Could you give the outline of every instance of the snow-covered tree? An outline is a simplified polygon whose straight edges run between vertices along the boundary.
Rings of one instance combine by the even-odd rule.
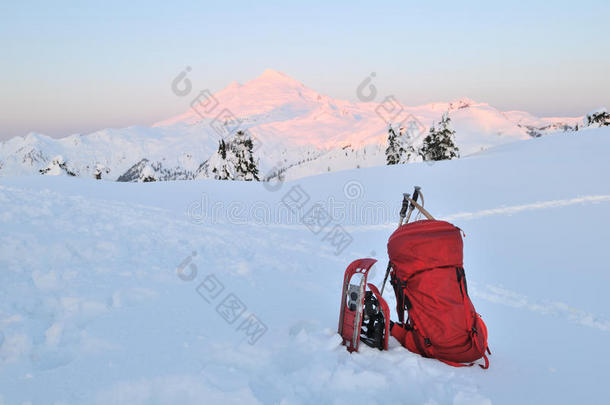
[[[454,141],[455,135],[455,131],[450,128],[450,118],[446,112],[438,124],[438,129],[433,123],[429,133],[424,140],[423,144],[419,151],[420,156],[426,161],[433,161],[446,160],[455,158],[459,158],[459,149]]]
[[[587,126],[597,125],[599,127],[606,126],[610,126],[610,115],[605,108],[601,108],[587,114],[584,119],[586,127]]]
[[[408,127],[405,129],[401,128],[400,132],[403,143],[403,147],[405,151],[403,155],[404,159],[402,163],[406,163],[412,160],[416,155],[416,151],[413,145],[420,133],[420,129],[415,121],[410,121]]]
[[[538,138],[542,136],[542,134],[539,130],[539,129],[532,126],[527,126],[526,128],[526,132],[530,137],[534,138]]]
[[[226,141],[221,140],[217,151],[210,157],[206,163],[206,172],[208,176],[218,180],[260,181],[259,176],[258,168],[253,155],[253,142],[249,135],[243,131],[238,131],[232,138]]]
[[[110,171],[110,169],[103,165],[99,163],[98,162],[95,166],[94,173],[94,178],[98,180],[102,179],[102,174],[108,174]]]
[[[255,181],[260,181],[258,174],[258,170],[257,165],[254,159],[253,150],[253,143],[251,137],[245,132],[240,130],[235,135],[233,140],[231,141],[230,148],[237,158],[235,166],[234,180]]]
[[[39,170],[40,173],[44,175],[61,175],[78,176],[78,171],[72,166],[70,162],[67,161],[60,155],[54,157],[50,163],[44,168]]]
[[[386,165],[403,164],[409,162],[415,154],[415,150],[412,144],[417,135],[417,128],[414,122],[411,122],[408,128],[401,127],[396,129],[390,124],[388,128],[388,134],[387,147],[385,152],[386,156]]]
[[[137,181],[140,182],[153,182],[157,181],[156,172],[154,168],[151,164],[147,162],[147,163],[143,168],[139,176]]]
[[[385,152],[387,165],[392,165],[400,163],[401,157],[405,152],[401,142],[398,135],[393,127],[389,124],[388,130],[388,134],[387,147]]]
[[[209,176],[217,180],[233,180],[235,176],[235,166],[237,161],[237,157],[231,147],[231,142],[228,143],[223,140],[221,140],[217,151],[210,158],[207,163],[207,171]]]

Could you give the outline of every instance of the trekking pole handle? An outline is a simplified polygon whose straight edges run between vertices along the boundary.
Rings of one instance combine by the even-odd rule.
[[[403,200],[401,209],[400,214],[400,218],[398,226],[399,227],[401,226],[406,215],[407,210],[409,205],[409,200],[410,194],[406,193],[403,193]]]
[[[401,209],[400,214],[401,217],[404,218],[406,214],[409,205],[409,201],[408,200],[410,196],[408,193],[403,193],[403,200]]]
[[[413,200],[414,199],[409,198],[408,199],[427,219],[431,220],[435,220],[435,218],[424,208],[418,203]]]
[[[412,198],[415,201],[419,200],[418,199],[421,188],[420,186],[415,186]],[[410,207],[412,209],[416,208],[415,207],[411,202]]]
[[[421,187],[417,186],[414,187],[413,197],[413,201],[417,201],[419,196],[421,192]],[[413,210],[414,210],[415,206],[411,203],[409,206],[408,212],[406,217],[406,221],[405,223],[406,225],[409,221]]]

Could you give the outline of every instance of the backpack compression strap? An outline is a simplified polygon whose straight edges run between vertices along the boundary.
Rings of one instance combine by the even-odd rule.
[[[470,367],[477,363],[473,363],[465,364],[461,363],[453,362],[441,359],[437,359],[444,363],[454,367]],[[488,369],[489,367],[489,361],[487,355],[483,354],[483,356],[485,363],[484,365],[478,365],[483,369]]]
[[[408,281],[402,281],[398,279],[395,274],[392,270],[390,282],[395,292],[397,302],[396,306],[399,323],[404,323],[404,315],[405,309],[408,310],[412,307],[411,303],[404,290]]]

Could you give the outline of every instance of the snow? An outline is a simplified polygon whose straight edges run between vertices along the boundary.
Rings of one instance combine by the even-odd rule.
[[[42,170],[48,175],[54,175],[56,176],[61,174],[62,172],[60,165],[64,164],[65,162],[62,156],[58,155],[52,159],[52,162],[44,169]]]
[[[608,383],[610,307],[607,255],[610,197],[609,169],[610,127],[508,143],[459,160],[345,170],[276,184],[203,180],[131,184],[61,176],[0,177],[0,386],[0,404],[188,404],[411,403],[432,404],[603,403],[610,394]],[[465,264],[472,300],[488,325],[491,369],[458,369],[412,354],[391,338],[388,352],[361,347],[360,352],[349,355],[336,333],[342,279],[345,266],[358,257],[378,258],[370,279],[380,286],[385,266],[387,238],[395,226],[401,195],[416,184],[422,186],[426,207],[435,217],[448,219],[465,231]],[[332,213],[328,228],[314,234],[282,205],[296,189],[305,193],[303,212],[319,201]],[[354,240],[340,252],[324,238],[328,229],[340,224]],[[241,311],[235,317],[223,311],[228,296],[239,299]],[[260,321],[253,336],[247,322]],[[386,295],[391,308],[395,303],[388,287]],[[378,215],[365,210],[372,205],[380,209]]]
[[[515,111],[504,113],[487,104],[464,98],[447,103],[436,103],[419,106],[406,106],[394,99],[382,98],[369,102],[352,102],[335,99],[317,92],[283,73],[269,69],[258,77],[243,84],[234,82],[215,94],[206,89],[195,88],[185,99],[185,113],[157,123],[150,127],[133,127],[101,130],[88,134],[77,134],[57,139],[34,133],[0,143],[0,176],[36,174],[50,163],[53,156],[62,155],[69,166],[82,177],[94,178],[100,165],[108,169],[101,175],[104,180],[116,180],[145,158],[152,167],[162,168],[157,180],[193,178],[197,170],[217,149],[220,138],[230,135],[238,129],[246,130],[254,137],[256,157],[261,174],[269,174],[281,167],[287,180],[333,171],[384,165],[388,123],[416,122],[424,137],[433,122],[438,122],[443,114],[449,111],[461,157],[498,145],[528,139],[529,126],[544,134],[561,130],[564,124],[571,125],[583,118],[537,118],[528,113]],[[135,180],[147,176],[132,176]]]
[[[516,111],[511,111],[503,112],[503,115],[507,117],[510,121],[523,126],[529,126],[541,128],[555,124],[565,124],[573,126],[576,124],[581,124],[583,117],[537,117],[527,112],[521,111]]]

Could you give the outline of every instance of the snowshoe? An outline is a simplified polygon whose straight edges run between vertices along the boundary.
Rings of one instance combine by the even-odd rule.
[[[376,259],[360,259],[351,263],[345,271],[341,301],[341,305],[338,332],[343,340],[342,344],[346,345],[349,352],[358,351],[360,339],[367,345],[383,350],[387,348],[389,333],[389,307],[375,286],[367,283],[368,271],[376,263]]]

